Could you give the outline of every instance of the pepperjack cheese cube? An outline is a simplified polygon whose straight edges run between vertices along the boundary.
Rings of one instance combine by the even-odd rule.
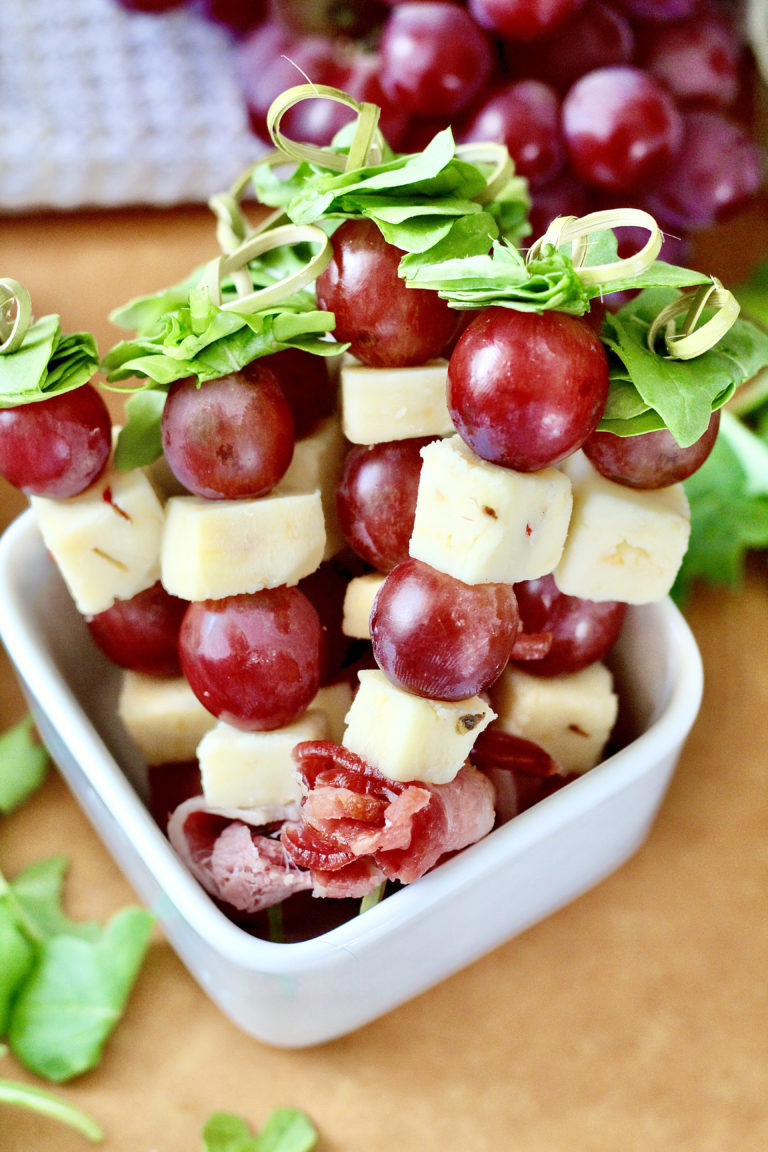
[[[365,640],[370,639],[369,622],[374,600],[385,579],[385,573],[373,572],[351,579],[346,588],[343,607],[342,630],[343,634],[353,638]]]
[[[599,661],[575,673],[565,673],[551,678],[537,677],[509,664],[489,692],[497,717],[494,727],[531,741],[543,748],[555,761],[563,773],[584,773],[598,763],[617,718],[618,702],[610,670]]]
[[[556,584],[563,593],[596,601],[615,600],[636,604],[658,601],[669,593],[686,552],[690,533],[690,512],[683,486],[679,484],[653,490],[632,489],[604,478],[591,466],[581,452],[560,466],[571,476],[574,496],[573,516],[562,556],[553,573]]]
[[[301,797],[300,779],[292,756],[293,748],[302,741],[327,738],[328,725],[324,713],[310,709],[289,725],[272,731],[245,732],[220,721],[203,737],[197,749],[204,795],[208,806],[216,808],[258,808],[271,805],[284,805],[297,802]]]
[[[392,684],[380,670],[359,671],[359,686],[347,716],[343,745],[366,760],[389,778],[405,782],[414,780],[437,784],[451,782],[466,761],[477,737],[495,716],[488,702],[477,696],[457,702],[436,701],[413,695]]]
[[[338,524],[336,508],[336,492],[341,475],[347,445],[342,432],[338,413],[325,419],[312,434],[296,442],[292,461],[281,482],[281,487],[303,492],[319,489],[325,518],[326,540],[323,559],[329,559],[343,548],[345,541]]]
[[[293,492],[280,486],[267,496],[255,499],[209,500],[193,496],[171,497],[166,504],[166,522],[161,549],[161,578],[167,591],[184,599],[194,601],[213,599],[296,583],[319,567],[325,548],[325,526],[320,492]]]
[[[367,367],[350,357],[345,359],[340,375],[340,399],[344,434],[353,444],[369,444],[416,437],[450,435],[454,430],[446,399],[447,360],[437,359],[417,367],[379,368]]]
[[[84,615],[103,612],[117,599],[127,599],[151,586],[160,577],[160,553],[164,522],[163,506],[143,468],[121,472],[110,466],[98,480],[82,493],[65,499],[32,496],[30,500],[47,549],[53,557],[79,611]]]
[[[572,503],[570,479],[561,471],[550,467],[533,473],[519,473],[479,459],[458,435],[426,445],[421,452],[423,462],[420,476],[414,524],[409,550],[412,556],[468,584],[491,582],[514,582],[536,578],[551,572],[560,558],[567,533]]]
[[[149,764],[156,765],[194,760],[198,745],[203,737],[216,723],[216,719],[196,697],[185,678],[162,678],[125,670],[122,676],[117,707],[118,716],[126,731]]]

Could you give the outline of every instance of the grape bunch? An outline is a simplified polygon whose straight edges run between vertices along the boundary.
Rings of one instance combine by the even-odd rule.
[[[724,0],[345,0],[118,0],[127,9],[155,12],[185,7],[225,27],[233,37],[236,70],[255,134],[268,141],[264,117],[275,96],[304,77],[380,105],[382,131],[395,151],[419,151],[437,130],[451,123],[458,140],[497,140],[507,145],[518,172],[528,180],[532,196],[531,227],[537,237],[557,215],[580,214],[619,202],[647,208],[669,235],[665,258],[685,259],[687,238],[741,211],[764,186],[764,157],[750,129],[752,60],[743,34],[740,4]],[[318,102],[292,110],[284,124],[295,138],[326,144],[350,115],[337,104]]]

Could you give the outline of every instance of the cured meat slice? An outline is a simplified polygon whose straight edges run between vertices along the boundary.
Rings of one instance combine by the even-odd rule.
[[[329,741],[307,741],[297,745],[294,754],[306,792],[299,823],[285,825],[281,837],[287,852],[298,865],[326,874],[348,867],[352,861],[369,856],[383,877],[409,884],[420,877],[445,856],[479,840],[494,824],[494,790],[487,778],[468,763],[449,784],[435,785],[418,782],[403,783],[388,778],[356,754]]]
[[[253,914],[281,902],[294,893],[313,888],[312,874],[300,869],[287,854],[280,840],[239,820],[208,811],[202,795],[186,801],[175,810],[168,823],[168,834],[171,844],[204,889],[216,899],[244,913]]]

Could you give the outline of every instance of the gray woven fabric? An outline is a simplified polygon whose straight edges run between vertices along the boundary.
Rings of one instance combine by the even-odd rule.
[[[3,110],[0,137],[0,211],[189,202],[203,201],[228,185],[263,148],[248,131],[247,118],[232,68],[230,44],[225,32],[183,9],[160,16],[125,12],[110,0],[0,0],[0,106]]]

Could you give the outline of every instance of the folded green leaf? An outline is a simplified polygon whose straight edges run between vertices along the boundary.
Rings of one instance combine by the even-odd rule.
[[[21,345],[16,351],[0,355],[0,407],[7,407],[46,399],[56,393],[72,390],[89,381],[98,367],[98,355],[93,337],[87,333],[62,335],[58,315],[46,315],[30,326]]]
[[[95,1066],[99,1061],[105,1044],[121,1016],[147,949],[153,920],[147,912],[137,908],[127,908],[117,913],[94,941],[67,935],[55,936],[44,943],[34,970],[22,987],[13,1008],[8,1036],[13,1052],[30,1070],[55,1082],[63,1082]]]
[[[0,736],[0,813],[8,814],[28,798],[42,783],[47,773],[49,762],[47,750],[35,737],[34,723],[32,716],[28,715]]]
[[[114,456],[115,467],[119,470],[129,470],[148,466],[161,457],[163,450],[161,434],[161,418],[167,395],[165,391],[148,387],[131,395],[125,402],[125,422],[118,435]]]
[[[76,921],[69,918],[63,910],[63,887],[68,864],[67,857],[56,855],[30,864],[8,884],[8,891],[14,902],[19,920],[27,933],[34,939],[40,941],[62,934],[81,937],[87,940],[96,940],[101,930],[97,921]]]
[[[768,362],[768,336],[749,322],[740,318],[713,348],[692,360],[674,360],[649,349],[646,336],[652,322],[666,304],[679,294],[673,289],[658,287],[647,289],[616,313],[606,315],[601,334],[604,344],[622,364],[623,390],[629,380],[639,394],[638,408],[644,414],[627,422],[625,415],[617,415],[611,398],[599,428],[622,435],[666,427],[682,447],[690,445],[704,433],[714,410],[722,406],[742,382],[749,379]]]

